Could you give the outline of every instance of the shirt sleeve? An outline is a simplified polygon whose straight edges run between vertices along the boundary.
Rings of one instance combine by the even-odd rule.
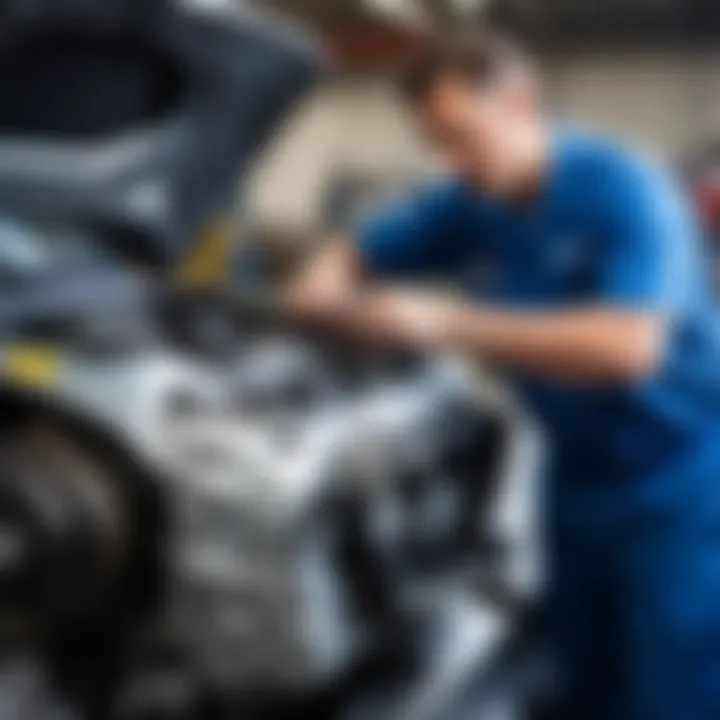
[[[674,313],[684,304],[695,282],[700,280],[696,261],[699,253],[696,228],[692,215],[680,191],[661,169],[628,160],[626,165],[612,175],[606,207],[603,231],[606,241],[602,248],[597,269],[597,291],[599,300],[625,307],[655,309]]]
[[[461,258],[464,246],[462,214],[463,208],[457,189],[448,185],[427,188],[411,196],[392,203],[361,222],[355,233],[356,241],[360,254],[370,273],[379,276],[430,275],[449,269]]]

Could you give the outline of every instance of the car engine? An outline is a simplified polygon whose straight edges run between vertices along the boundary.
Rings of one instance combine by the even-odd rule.
[[[491,543],[484,534],[483,513],[492,512],[492,494],[505,439],[503,425],[480,396],[472,369],[459,360],[421,357],[403,349],[361,349],[346,339],[320,339],[312,333],[265,325],[252,308],[252,322],[198,299],[183,298],[181,306],[195,308],[194,317],[157,301],[156,325],[145,320],[123,336],[119,317],[111,346],[88,316],[61,356],[62,369],[40,394],[92,429],[92,434],[41,409],[17,408],[1,488],[4,587],[2,617],[12,619],[13,645],[40,657],[48,669],[85,637],[104,637],[116,671],[104,692],[128,705],[121,717],[146,717],[132,705],[160,701],[137,696],[133,682],[146,683],[152,667],[181,676],[182,698],[194,686],[199,698],[241,698],[242,705],[267,713],[278,704],[286,712],[344,686],[364,667],[380,662],[408,673],[428,652],[423,634],[443,617],[448,598],[459,590],[481,592],[474,584]],[[0,365],[13,374],[13,350],[0,355]],[[81,678],[94,655],[75,657]],[[63,659],[55,668],[60,677],[72,666]]]

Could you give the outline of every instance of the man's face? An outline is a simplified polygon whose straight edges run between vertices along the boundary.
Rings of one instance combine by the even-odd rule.
[[[424,134],[452,171],[483,191],[501,195],[511,192],[517,170],[517,146],[529,115],[527,104],[521,101],[518,89],[510,84],[484,90],[477,89],[466,81],[448,74],[437,79],[418,107],[421,126]]]

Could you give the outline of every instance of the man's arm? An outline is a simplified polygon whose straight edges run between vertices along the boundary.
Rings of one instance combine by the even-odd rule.
[[[695,253],[687,216],[677,193],[666,184],[634,166],[626,166],[612,180],[613,193],[605,221],[607,241],[595,270],[595,302],[590,306],[542,311],[521,311],[477,307],[457,301],[398,290],[380,291],[355,296],[355,302],[347,305],[346,318],[363,334],[391,341],[460,348],[545,377],[576,382],[596,383],[631,381],[653,373],[662,358],[666,338],[672,317],[692,289]],[[428,237],[408,232],[413,226],[405,221],[403,238]],[[344,268],[352,268],[360,275],[359,255]],[[433,225],[425,222],[414,224],[418,231]]]
[[[474,306],[457,301],[395,291],[387,291],[368,296],[358,312],[356,321],[366,334],[389,340],[459,350],[483,356],[507,365],[549,378],[593,384],[637,379],[652,373],[661,359],[667,323],[660,314],[600,307],[539,312],[508,311]]]
[[[525,371],[562,380],[596,383],[631,380],[652,374],[662,354],[667,324],[663,313],[597,307],[532,313],[479,307],[426,294],[410,293],[398,290],[360,292],[363,273],[361,258],[350,242],[342,241],[331,245],[305,267],[293,288],[291,298],[294,309],[317,319],[344,323],[370,338],[452,349],[478,354]]]
[[[590,290],[594,298],[582,306],[525,311],[496,308],[479,308],[457,302],[395,293],[380,293],[364,307],[363,325],[389,337],[394,333],[405,341],[455,346],[549,378],[590,383],[631,381],[653,373],[663,358],[666,339],[674,319],[698,289],[700,261],[693,225],[682,197],[664,175],[635,161],[614,164],[608,174],[597,227],[602,231],[594,266]]]
[[[487,311],[474,312],[472,307],[459,312],[450,326],[455,329],[451,341],[465,348],[484,353],[490,358],[548,376],[574,381],[607,382],[634,380],[651,375],[656,369],[662,356],[666,324],[662,317],[647,313],[600,309],[567,311],[544,315],[516,314]]]

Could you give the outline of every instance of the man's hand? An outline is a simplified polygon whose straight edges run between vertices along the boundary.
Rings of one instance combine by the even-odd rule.
[[[455,339],[454,322],[459,316],[462,305],[451,298],[429,293],[414,292],[402,290],[381,290],[366,294],[357,304],[355,310],[354,326],[367,337],[383,341],[396,342],[430,348],[451,346]]]
[[[312,259],[293,282],[285,298],[292,311],[307,319],[314,321],[337,323],[347,316],[355,302],[360,278],[360,270],[358,258],[349,243],[342,241],[332,244],[324,251]]]

